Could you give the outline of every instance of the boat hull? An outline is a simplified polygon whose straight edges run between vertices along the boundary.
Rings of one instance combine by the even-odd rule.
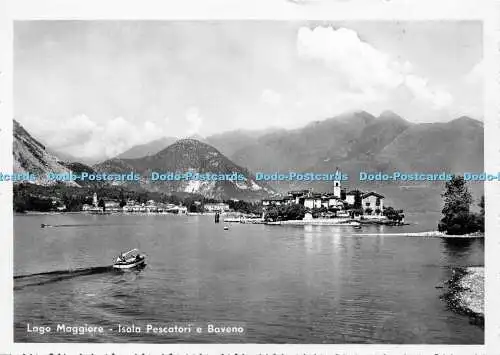
[[[130,269],[140,267],[145,265],[146,263],[146,259],[144,258],[141,259],[130,263],[115,263],[113,266],[114,269],[119,269],[121,270],[126,269]]]

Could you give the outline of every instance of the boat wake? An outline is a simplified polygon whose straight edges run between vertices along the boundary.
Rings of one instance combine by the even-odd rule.
[[[14,276],[14,290],[18,290],[26,287],[42,285],[46,284],[60,281],[70,279],[81,276],[91,275],[105,273],[114,271],[111,265],[109,266],[103,266],[77,269],[73,270],[62,270],[39,273],[36,273],[25,275]]]
[[[55,225],[49,224],[45,224],[43,223],[39,226],[42,228],[50,228],[69,227],[86,227],[91,226],[93,227],[97,226],[112,227],[117,226],[121,226],[124,224],[98,224],[94,223],[80,224],[53,224]]]

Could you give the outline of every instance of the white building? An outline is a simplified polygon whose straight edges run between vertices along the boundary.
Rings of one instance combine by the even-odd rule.
[[[351,191],[346,193],[346,202],[351,206],[355,204],[355,199],[356,193],[355,191]]]
[[[371,210],[371,214],[375,214],[376,210],[380,210],[380,213],[382,213],[384,208],[384,196],[379,194],[375,192],[370,192],[363,195],[362,196],[362,207],[365,212],[367,211],[365,210]]]
[[[322,196],[318,194],[311,194],[311,196],[308,196],[304,198],[303,203],[304,207],[312,209],[315,208],[321,208],[322,206]]]
[[[327,208],[332,208],[343,209],[344,207],[344,202],[340,197],[334,196],[328,196],[326,197],[327,203]]]

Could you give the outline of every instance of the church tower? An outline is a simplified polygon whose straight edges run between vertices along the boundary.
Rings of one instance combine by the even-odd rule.
[[[95,192],[93,195],[93,206],[96,207],[97,207],[98,204],[97,195]]]
[[[341,174],[338,168],[338,166],[335,173],[333,192],[333,193],[335,197],[341,198]]]

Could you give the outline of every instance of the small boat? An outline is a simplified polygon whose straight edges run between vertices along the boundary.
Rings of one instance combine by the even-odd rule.
[[[225,225],[224,228],[224,230],[229,230],[229,226],[227,225]]]
[[[132,249],[132,250],[122,253],[119,255],[113,265],[113,268],[118,269],[129,269],[145,265],[146,261],[146,255],[140,254],[138,249]]]

